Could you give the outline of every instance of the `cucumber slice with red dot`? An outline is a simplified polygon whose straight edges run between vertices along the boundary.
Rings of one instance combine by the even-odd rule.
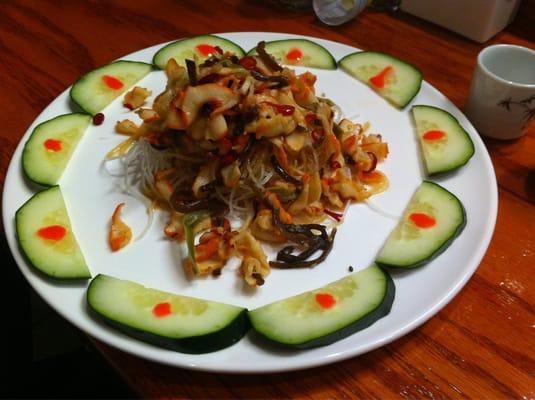
[[[466,214],[463,205],[456,196],[438,184],[428,181],[424,181],[414,194],[398,224],[390,235],[377,256],[376,263],[384,267],[403,268],[412,268],[419,267],[429,262],[445,250],[462,231],[466,224]]]
[[[243,56],[245,53],[241,47],[232,41],[213,35],[200,35],[175,41],[161,48],[153,57],[153,64],[159,68],[164,69],[169,59],[174,58],[180,66],[185,66],[185,59],[193,59],[202,60],[217,52],[216,46],[224,52],[230,52],[239,57]]]
[[[411,65],[392,56],[383,53],[368,51],[363,51],[350,54],[338,61],[341,68],[355,78],[366,84],[387,100],[399,108],[403,108],[416,96],[420,89],[422,81],[422,74],[418,69]]]
[[[80,113],[72,113],[70,114],[65,114],[39,124],[33,131],[24,148],[22,156],[22,164],[24,172],[29,179],[36,183],[47,186],[51,186],[56,184],[62,175],[78,143],[91,121],[91,115]]]
[[[446,111],[435,107],[423,105],[417,105],[412,107],[412,112],[414,119],[418,138],[427,174],[432,175],[448,172],[456,169],[466,164],[474,153],[474,145],[468,133],[460,124],[456,118]]]
[[[95,115],[101,111],[115,99],[129,89],[137,82],[147,75],[152,69],[152,65],[147,63],[121,60],[98,68],[82,76],[72,87],[70,91],[70,97],[80,108],[91,115]]]
[[[173,294],[159,290],[147,288],[137,283],[100,274],[92,280],[87,291],[87,303],[92,311],[110,325],[130,336],[158,346],[185,353],[203,353],[216,351],[234,344],[242,338],[249,328],[246,309],[233,305]]]
[[[286,65],[299,66],[324,69],[337,69],[337,64],[334,58],[328,50],[322,46],[312,41],[305,39],[286,39],[266,42],[265,47],[266,52],[270,54],[280,63]],[[256,55],[256,47],[248,51],[248,55]]]
[[[60,279],[86,279],[91,277],[90,273],[82,253],[74,235],[63,197],[59,186],[54,186],[37,193],[16,211],[16,229],[18,242],[27,259],[35,268],[51,278]]]
[[[318,289],[272,303],[249,312],[249,318],[255,331],[268,340],[285,346],[303,349],[331,344],[371,325],[389,313],[395,296],[395,286],[389,274],[377,266],[374,265]]]

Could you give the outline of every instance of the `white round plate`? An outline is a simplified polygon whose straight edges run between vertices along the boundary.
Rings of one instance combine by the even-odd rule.
[[[22,148],[36,124],[71,111],[67,90],[51,103],[31,125],[19,144],[10,163],[3,194],[3,219],[9,246],[23,274],[36,291],[62,316],[87,333],[110,345],[132,354],[165,364],[200,370],[242,373],[278,372],[322,365],[353,357],[391,342],[412,330],[433,316],[457,294],[477,268],[488,246],[495,224],[497,209],[497,186],[491,161],[480,137],[464,115],[443,95],[425,81],[412,103],[437,106],[452,113],[468,131],[475,145],[475,154],[468,164],[455,173],[435,180],[459,197],[466,209],[468,223],[463,232],[444,253],[424,267],[411,271],[392,274],[396,287],[396,297],[390,314],[366,329],[328,346],[302,351],[286,351],[258,342],[248,335],[235,345],[217,352],[198,355],[183,354],[156,347],[128,337],[92,318],[87,312],[85,298],[86,283],[56,283],[44,279],[27,264],[17,244],[14,223],[15,212],[38,188],[28,183],[21,168]],[[111,176],[101,167],[105,154],[125,137],[114,133],[115,121],[138,116],[125,109],[118,99],[104,110],[106,119],[103,125],[88,128],[60,182],[74,229],[93,276],[103,273],[141,283],[146,286],[177,293],[244,306],[250,309],[324,285],[347,275],[350,264],[357,270],[370,265],[396,222],[364,204],[351,204],[344,222],[339,229],[332,253],[325,262],[309,270],[273,270],[263,286],[253,291],[245,288],[235,266],[226,267],[220,277],[188,281],[184,275],[177,246],[164,238],[163,227],[167,217],[161,212],[147,236],[116,253],[110,251],[107,242],[108,223],[115,206],[122,201],[127,203],[122,215],[135,232],[140,232],[146,220],[145,207],[137,200],[121,192],[121,180]],[[324,94],[341,106],[345,116],[359,122],[370,122],[372,132],[381,134],[390,147],[389,158],[379,167],[390,178],[390,188],[384,193],[372,198],[373,205],[393,215],[401,215],[411,196],[424,178],[409,106],[400,112],[368,88],[342,71],[312,70],[317,76],[317,94]],[[234,41],[247,50],[259,42],[294,37],[299,35],[267,33],[227,33],[219,35]],[[164,72],[158,71],[150,74],[138,84],[151,89],[154,97],[165,88]],[[322,39],[310,38],[327,48],[337,60],[359,49]],[[131,54],[123,59],[150,62],[161,44]]]

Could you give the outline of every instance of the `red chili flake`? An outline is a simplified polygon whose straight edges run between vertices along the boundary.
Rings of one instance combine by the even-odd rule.
[[[163,317],[170,315],[172,312],[171,308],[171,304],[168,302],[163,302],[155,305],[152,311],[155,316],[160,318]]]
[[[105,117],[103,113],[96,113],[98,114],[94,115],[92,120],[94,125],[101,125],[104,121]]]
[[[286,54],[286,58],[290,61],[299,62],[303,56],[303,52],[299,49],[297,48],[293,48]]]
[[[305,116],[305,120],[308,125],[312,125],[316,123],[315,122],[317,118],[316,114],[312,113],[309,113]]]
[[[222,165],[222,166],[226,166],[232,164],[236,159],[235,155],[231,153],[227,153],[226,155],[222,156],[220,160]]]
[[[51,139],[47,139],[43,144],[46,149],[55,152],[57,152],[62,150],[62,142],[61,140]]]
[[[122,81],[115,77],[108,75],[103,75],[102,78],[103,82],[110,88],[116,90],[123,88],[124,85]]]
[[[436,225],[436,219],[429,215],[424,213],[413,213],[409,215],[410,220],[417,226],[421,228],[430,228]]]
[[[213,46],[208,44],[200,44],[196,46],[196,50],[202,55],[206,57],[208,57],[217,52],[218,52],[216,48],[216,47]]]
[[[52,225],[39,229],[37,232],[38,236],[39,236],[44,239],[58,241],[64,238],[67,232],[66,228],[60,225]]]
[[[327,293],[318,293],[314,296],[316,301],[322,308],[326,309],[330,309],[336,304],[336,300],[331,294]]]
[[[423,139],[427,140],[428,141],[433,141],[440,140],[446,137],[446,133],[444,131],[438,130],[430,130],[423,134]]]
[[[221,75],[220,75],[216,73],[211,73],[207,75],[198,80],[198,84],[201,85],[199,84],[213,83],[217,81],[221,78]]]
[[[334,219],[338,222],[339,222],[342,220],[343,216],[343,214],[334,212],[326,209],[325,208],[324,213],[328,215]]]
[[[284,116],[292,116],[295,111],[295,107],[291,105],[279,104],[274,103],[270,102],[264,102],[274,108],[277,112],[278,113]]]
[[[253,69],[257,66],[257,62],[255,58],[251,56],[244,56],[239,60],[239,64],[244,68],[248,70],[252,70]]]
[[[225,137],[224,137],[219,141],[225,146],[230,147],[232,146],[232,142],[229,138]]]
[[[246,134],[242,134],[242,135],[236,137],[233,141],[233,148],[239,152],[242,152],[247,146],[249,142],[250,138],[250,136]]]
[[[336,169],[338,169],[342,167],[340,163],[336,160],[332,160],[330,164],[331,164],[331,168],[335,170]]]
[[[387,66],[387,67],[383,69],[380,73],[370,78],[369,80],[372,84],[373,85],[378,88],[384,88],[386,81],[386,77],[394,71],[393,67],[391,66]]]

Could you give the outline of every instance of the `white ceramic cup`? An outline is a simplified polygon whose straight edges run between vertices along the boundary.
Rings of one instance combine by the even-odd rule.
[[[469,98],[465,108],[465,113],[479,132],[480,134],[497,139],[513,139],[521,137],[527,130],[529,125],[535,117],[535,51],[521,46],[502,44],[487,47],[479,53],[471,85]]]

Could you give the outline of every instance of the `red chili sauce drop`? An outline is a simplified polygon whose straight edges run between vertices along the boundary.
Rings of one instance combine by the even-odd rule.
[[[46,149],[53,152],[58,152],[62,150],[62,141],[53,139],[47,139],[43,144]]]
[[[248,70],[252,70],[253,69],[257,66],[257,62],[255,58],[250,56],[244,56],[239,60],[239,64],[244,68]]]
[[[102,78],[103,82],[110,88],[116,90],[121,89],[124,85],[122,81],[115,77],[108,75],[103,75]]]
[[[446,137],[446,133],[444,131],[438,130],[432,130],[425,132],[423,135],[423,139],[429,141],[435,141],[440,140]]]
[[[298,62],[302,59],[303,55],[303,53],[300,49],[296,48],[292,48],[286,55],[286,58],[290,61],[294,62]]]
[[[37,232],[38,236],[44,239],[58,241],[64,238],[67,232],[66,228],[60,225],[52,225],[39,229]]]
[[[392,66],[387,66],[380,72],[376,75],[370,78],[369,80],[372,84],[374,86],[381,89],[385,87],[386,81],[387,76],[393,72],[394,70]]]
[[[196,46],[196,50],[202,55],[206,57],[208,57],[217,52],[217,51],[216,47],[208,44],[200,44]]]
[[[336,300],[331,294],[327,293],[318,293],[314,296],[316,301],[322,308],[326,309],[330,309],[336,304]]]
[[[410,220],[417,226],[420,228],[430,228],[436,225],[436,219],[431,216],[427,214],[423,213],[411,213],[409,216]]]
[[[284,105],[268,102],[264,102],[274,108],[277,112],[278,113],[284,116],[292,116],[295,111],[295,107],[291,105]]]
[[[171,304],[168,302],[162,302],[164,303],[159,303],[155,305],[152,311],[155,316],[158,317],[164,317],[169,315],[172,313],[171,308]]]

